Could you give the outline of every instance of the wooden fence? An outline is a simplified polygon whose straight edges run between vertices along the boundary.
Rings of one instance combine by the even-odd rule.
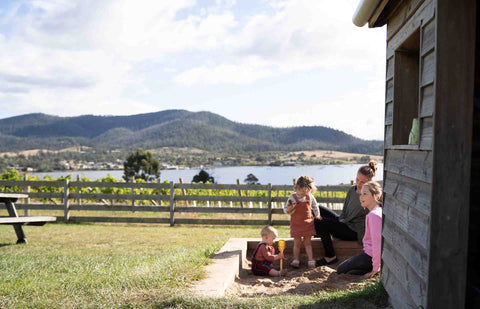
[[[27,214],[29,210],[50,210],[63,211],[63,217],[57,217],[65,222],[113,222],[146,223],[187,224],[255,225],[289,225],[287,214],[282,220],[273,220],[272,215],[277,214],[283,214],[283,204],[293,191],[293,185],[257,185],[223,184],[151,183],[94,182],[68,181],[22,181],[0,180],[0,192],[19,192],[27,194],[29,198],[16,202],[17,209],[23,209]],[[334,209],[340,209],[349,186],[344,184],[337,186],[318,186],[316,199],[321,205]],[[169,216],[155,217],[72,216],[73,211],[117,211],[169,213]],[[194,218],[175,218],[178,213],[243,214],[264,214],[266,219],[216,219]]]

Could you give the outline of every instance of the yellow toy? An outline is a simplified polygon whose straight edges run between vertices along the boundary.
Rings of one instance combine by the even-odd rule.
[[[278,243],[278,247],[280,252],[283,254],[285,247],[285,240],[279,240]],[[280,271],[284,270],[283,269],[283,259],[281,259],[280,262]]]

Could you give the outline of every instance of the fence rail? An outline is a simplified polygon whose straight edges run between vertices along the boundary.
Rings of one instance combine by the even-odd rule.
[[[288,185],[199,184],[191,183],[134,183],[112,182],[85,182],[64,180],[60,181],[38,181],[0,180],[0,192],[16,192],[26,194],[30,197],[17,202],[17,209],[21,209],[27,212],[31,210],[50,210],[63,211],[63,216],[58,218],[68,222],[106,222],[147,223],[190,224],[253,225],[289,225],[286,214],[282,219],[274,220],[272,215],[283,215],[283,204],[293,191],[293,187]],[[334,209],[340,207],[350,186],[346,185],[317,186],[316,201],[324,206]],[[112,211],[169,213],[169,217],[149,217],[73,216],[71,212],[77,211]],[[177,216],[181,213],[217,214],[265,214],[265,219],[242,219],[182,218]]]

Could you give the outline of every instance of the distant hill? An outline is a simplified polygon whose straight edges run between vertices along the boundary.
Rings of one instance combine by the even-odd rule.
[[[360,153],[383,154],[383,142],[363,140],[338,130],[320,126],[308,126],[285,128],[278,128],[234,122],[211,112],[191,112],[184,110],[166,110],[161,112],[123,116],[102,116],[86,115],[74,117],[61,117],[37,113],[18,116],[0,120],[0,152],[41,148],[54,150],[79,145],[83,145],[98,148],[122,149],[170,147],[192,147],[212,151],[253,151],[326,149]]]

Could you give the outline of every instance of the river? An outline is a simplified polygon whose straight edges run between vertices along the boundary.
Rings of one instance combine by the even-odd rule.
[[[249,173],[253,174],[259,179],[259,183],[264,184],[270,183],[276,185],[292,184],[293,178],[297,178],[301,175],[306,175],[314,178],[317,185],[328,185],[347,184],[356,177],[356,173],[361,164],[352,164],[350,165],[321,165],[299,166],[284,166],[280,167],[264,166],[248,166],[220,167],[204,168],[208,173],[215,178],[215,182],[226,184],[235,184],[238,178],[242,184]],[[37,175],[42,178],[45,174],[55,178],[71,174],[75,180],[78,175],[84,175],[91,180],[96,180],[106,176],[109,174],[117,179],[121,179],[123,174],[123,170],[90,170],[88,171],[64,171],[45,173],[28,173],[31,175]],[[160,177],[162,181],[166,180],[178,182],[181,177],[184,182],[191,182],[194,176],[199,173],[200,168],[193,168],[191,169],[167,170],[162,170]],[[384,165],[379,163],[377,176],[373,179],[380,181],[383,176],[382,170]]]

